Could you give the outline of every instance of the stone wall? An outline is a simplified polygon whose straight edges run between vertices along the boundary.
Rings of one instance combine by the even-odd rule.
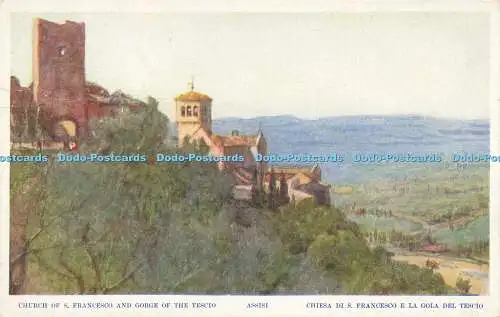
[[[78,135],[83,136],[87,134],[88,128],[88,123],[85,104],[85,24],[67,21],[63,25],[40,19],[34,19],[33,42],[33,92],[35,105],[39,105],[43,123],[49,131],[55,123],[61,120],[72,120],[78,128]]]

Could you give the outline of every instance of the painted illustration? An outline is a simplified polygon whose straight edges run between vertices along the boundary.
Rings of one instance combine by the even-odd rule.
[[[11,14],[11,205],[10,294],[191,294],[296,295],[323,294],[348,295],[484,295],[488,293],[489,251],[489,160],[489,99],[488,18],[480,13],[200,14],[27,14]]]

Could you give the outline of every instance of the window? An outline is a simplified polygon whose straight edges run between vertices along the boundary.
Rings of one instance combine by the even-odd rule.
[[[63,46],[62,46],[58,48],[58,52],[59,56],[63,56],[65,55],[67,51],[65,47]]]
[[[192,111],[191,106],[187,106],[187,115],[188,117],[192,116]]]
[[[197,117],[198,115],[198,106],[194,106],[193,109],[193,116]]]
[[[186,116],[186,110],[185,106],[182,106],[181,109],[181,115],[182,117]]]

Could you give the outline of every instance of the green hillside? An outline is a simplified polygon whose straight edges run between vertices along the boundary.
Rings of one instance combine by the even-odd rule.
[[[348,220],[340,209],[318,206],[307,200],[298,205],[272,210],[231,200],[231,178],[213,166],[201,163],[179,164],[61,164],[51,163],[43,165],[16,165],[11,171],[11,215],[14,222],[23,214],[28,224],[18,226],[11,261],[11,282],[11,293],[62,294],[169,294],[173,293],[208,294],[446,294],[448,289],[440,275],[430,270],[391,261],[390,254],[381,248],[370,250],[359,226]],[[150,107],[143,113],[129,114],[95,125],[96,135],[80,144],[79,149],[84,153],[173,153],[180,151],[165,144],[167,119],[157,112],[155,100],[150,100]],[[23,266],[23,259],[27,258],[27,266]]]
[[[489,166],[482,164],[477,164],[458,169],[454,166],[437,166],[421,167],[419,174],[415,173],[403,180],[375,180],[359,185],[351,185],[353,189],[351,193],[339,195],[333,192],[333,199],[338,207],[346,211],[348,218],[360,224],[363,230],[368,231],[378,230],[383,231],[394,230],[408,234],[426,234],[430,233],[436,242],[447,244],[451,249],[489,240]],[[377,176],[377,169],[395,168],[379,165],[368,167]],[[359,215],[360,209],[365,209],[366,215]]]

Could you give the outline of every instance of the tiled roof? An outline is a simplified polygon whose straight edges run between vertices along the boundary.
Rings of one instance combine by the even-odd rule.
[[[110,103],[115,104],[121,105],[140,104],[145,104],[145,103],[126,94],[119,90],[111,94],[109,98],[110,98]]]
[[[95,83],[86,81],[85,85],[86,93],[93,95],[98,95],[102,96],[107,97],[110,95],[108,91],[103,87]]]
[[[299,172],[296,174],[292,174],[294,175],[288,174],[285,175],[292,175],[288,177],[285,179],[290,179],[294,177],[296,177],[300,174],[304,175],[310,179],[308,180],[313,180],[313,175],[311,173],[307,172]]]
[[[292,174],[303,173],[307,175],[309,175],[311,172],[314,166],[272,166],[274,173],[279,173]]]
[[[329,190],[329,186],[327,185],[322,184],[318,183],[309,183],[305,184],[301,184],[299,185],[294,189],[298,190],[311,194],[315,194]]]
[[[257,140],[258,136],[222,136],[221,138],[224,146],[253,146],[257,144]]]
[[[126,105],[131,108],[136,108],[145,106],[145,103],[141,101],[126,95],[122,95],[114,94],[110,96],[101,95],[93,94],[87,94],[87,98],[92,101],[96,101],[103,106],[115,106]]]
[[[278,172],[274,172],[274,175],[277,180],[280,180],[283,174],[285,180],[290,180],[295,177],[298,177],[299,173],[300,174],[307,176],[311,182],[313,179],[312,175],[309,173],[300,172],[298,173],[290,173]],[[271,176],[271,172],[269,171],[265,173],[266,180],[269,180]]]
[[[211,99],[208,95],[202,93],[193,91],[190,91],[179,95],[174,99],[177,101],[212,101],[212,97]]]
[[[221,136],[214,134],[210,137],[212,138],[212,142],[217,145],[223,145],[223,140]]]
[[[87,95],[90,100],[96,101],[100,103],[111,103],[111,102],[110,98],[105,96],[92,94],[89,94]]]
[[[442,244],[437,244],[433,245],[424,245],[422,248],[423,251],[437,252],[441,252],[446,251],[447,247],[446,245]]]

